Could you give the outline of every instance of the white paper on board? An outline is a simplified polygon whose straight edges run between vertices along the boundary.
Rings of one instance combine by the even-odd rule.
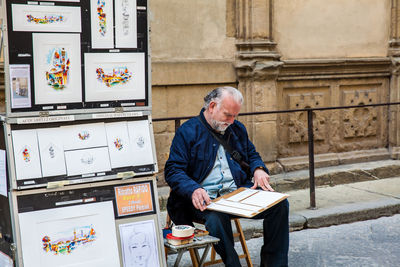
[[[42,176],[41,168],[40,163],[40,158],[38,146],[38,142],[36,130],[14,130],[12,132],[13,148],[15,165],[17,180],[20,180],[34,178],[41,178]]]
[[[10,256],[7,255],[0,251],[0,266],[5,267],[12,267],[14,266],[13,261]],[[0,5],[1,7],[1,3]]]
[[[85,101],[89,102],[100,101],[127,100],[145,99],[146,88],[145,83],[145,57],[144,53],[84,53],[85,69]]]
[[[99,123],[81,124],[68,126],[64,126],[60,127],[63,140],[64,148],[65,151],[69,150],[78,149],[101,147],[107,146],[107,139],[104,124],[105,123],[101,122]]]
[[[108,146],[110,155],[111,167],[116,168],[124,167],[133,165],[132,150],[128,133],[127,122],[123,122],[107,123],[105,125],[107,137]]]
[[[114,33],[113,4],[113,0],[90,0],[91,27],[91,40],[93,49],[100,48],[114,48]]]
[[[63,139],[59,137],[61,136],[61,128],[45,128],[41,129],[37,129],[38,140],[40,153],[41,162],[42,170],[43,177],[53,176],[66,175],[66,170],[64,153],[63,144]]]
[[[32,33],[33,45],[34,79],[35,104],[46,104],[69,103],[82,102],[81,67],[81,57],[80,34],[67,34],[45,33]]]
[[[24,64],[13,64],[9,66],[10,71],[11,103],[11,108],[31,108],[31,88],[30,69],[30,65]]]
[[[137,121],[128,121],[128,129],[131,145],[132,143],[132,155],[134,166],[153,164],[154,162],[152,143],[150,135],[150,128],[148,120],[141,120]]]
[[[7,180],[6,163],[6,155],[5,150],[0,150],[0,195],[7,197]]]
[[[15,4],[11,4],[12,12],[13,31],[47,32],[81,32],[81,12],[80,7],[66,6],[33,5]]]
[[[160,266],[159,261],[158,249],[157,242],[157,235],[154,220],[147,220],[145,221],[141,221],[123,224],[119,224],[119,232],[121,243],[123,263],[124,267],[138,266],[149,267],[156,266]]]
[[[65,155],[67,170],[67,175],[70,176],[103,172],[111,170],[108,147],[98,147],[100,148],[95,148],[76,150],[66,151]]]
[[[137,19],[136,0],[115,0],[115,22],[116,48],[137,48]]]
[[[103,202],[42,210],[22,213],[18,213],[20,225],[22,255],[24,266],[59,267],[67,266],[82,267],[92,266],[101,267],[120,267],[113,206],[111,201]],[[48,244],[58,245],[50,249]],[[71,240],[76,240],[72,245]]]

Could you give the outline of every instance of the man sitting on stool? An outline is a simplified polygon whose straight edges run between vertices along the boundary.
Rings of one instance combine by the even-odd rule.
[[[210,235],[220,238],[220,242],[214,246],[216,251],[221,257],[226,266],[241,266],[238,255],[235,250],[231,222],[232,215],[205,209],[211,200],[221,195],[231,192],[240,187],[260,188],[269,191],[274,191],[270,185],[268,171],[262,160],[248,136],[247,131],[243,124],[235,120],[239,113],[243,102],[243,97],[239,90],[232,87],[219,87],[210,92],[204,99],[204,107],[198,116],[187,121],[177,130],[170,149],[170,154],[165,166],[165,178],[172,190],[167,205],[168,212],[173,222],[178,225],[183,224],[193,225],[193,220],[200,220],[205,222],[205,226]],[[261,266],[288,266],[289,229],[288,220],[289,206],[288,201],[285,200],[252,218],[257,219],[263,219],[263,226],[264,244],[261,249]],[[226,151],[227,145],[223,145],[218,141],[220,137],[230,146],[230,150],[240,154],[239,158]]]

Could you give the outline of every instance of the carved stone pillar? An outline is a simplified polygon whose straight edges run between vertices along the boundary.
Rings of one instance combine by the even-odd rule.
[[[239,84],[239,89],[244,94],[245,104],[243,112],[253,112],[277,109],[277,86],[276,81],[280,66],[284,63],[279,60],[280,56],[276,50],[276,43],[273,42],[272,30],[273,8],[274,0],[235,0],[235,16],[237,47],[237,53],[235,63],[235,67]],[[250,137],[258,149],[264,161],[275,161],[277,156],[277,115],[263,115],[261,116],[250,116],[241,118],[246,124],[248,128]]]
[[[391,3],[392,4],[391,11],[391,39],[389,43],[389,55],[392,61],[392,70],[390,84],[390,102],[400,102],[400,0],[392,0]],[[389,136],[389,145],[391,157],[396,159],[400,159],[400,105],[395,105],[390,107]]]

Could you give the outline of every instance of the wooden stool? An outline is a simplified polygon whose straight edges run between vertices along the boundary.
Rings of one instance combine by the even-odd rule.
[[[242,247],[243,252],[244,253],[239,255],[239,258],[245,258],[247,263],[247,266],[252,267],[253,267],[249,252],[247,246],[243,231],[240,223],[240,219],[238,218],[234,218],[230,220],[234,221],[236,228],[236,232],[233,234],[234,238],[238,237]],[[211,251],[211,257],[210,261],[205,262],[203,266],[207,266],[215,264],[222,263],[222,259],[216,259],[216,252],[214,248],[214,246]],[[192,251],[190,251],[191,257],[193,263]]]

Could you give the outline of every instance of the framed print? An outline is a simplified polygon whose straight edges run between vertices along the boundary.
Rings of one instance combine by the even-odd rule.
[[[98,148],[84,149],[78,150],[66,151],[65,155],[67,170],[67,175],[70,176],[88,174],[110,171],[111,167],[109,157],[108,147],[100,147]]]
[[[128,133],[127,122],[116,122],[114,123],[106,123],[105,125],[108,145],[110,156],[111,166],[113,169],[122,167],[131,166],[133,165],[133,159],[131,156],[132,150]]]
[[[9,70],[10,70],[11,104],[11,108],[31,108],[31,90],[30,69],[30,65],[26,64],[16,64],[14,65],[10,65]]]
[[[80,7],[64,6],[33,5],[16,4],[12,4],[12,16],[13,30],[16,31],[43,32],[81,32],[81,12]]]
[[[144,99],[146,90],[145,81],[145,57],[144,53],[85,53],[84,57],[85,63],[85,102],[104,101],[129,100]]]
[[[153,153],[150,134],[149,123],[147,120],[141,120],[139,121],[132,121],[128,122],[128,129],[131,145],[132,143],[132,157],[134,162],[134,166],[146,165],[154,163]]]
[[[154,220],[147,220],[141,221],[128,223],[119,225],[119,234],[121,242],[123,265],[124,267],[137,266],[151,267],[152,266],[160,266],[157,243],[157,237]]]
[[[99,123],[81,124],[68,126],[64,126],[60,127],[62,131],[64,150],[82,149],[87,148],[99,147],[103,147],[107,146],[107,139],[104,124],[105,123],[101,122]]]
[[[42,174],[41,170],[37,134],[36,130],[13,130],[12,133],[13,148],[15,165],[17,180],[21,180],[33,178],[41,178]]]
[[[115,30],[116,48],[137,48],[137,19],[136,0],[115,0]]]
[[[115,187],[115,198],[117,206],[117,210],[118,216],[124,216],[150,212],[154,211],[153,203],[152,199],[153,199],[151,188],[151,185],[148,181],[147,183],[143,183],[123,186]]]
[[[60,267],[65,266],[83,267],[92,266],[105,267],[116,266],[120,266],[118,247],[114,215],[113,205],[111,201],[102,202],[41,210],[21,213],[18,214],[20,226],[21,237],[22,255],[24,266],[40,266],[45,267],[56,266]]]
[[[66,170],[64,153],[63,144],[63,140],[60,136],[61,130],[60,128],[45,128],[41,129],[37,129],[38,142],[39,146],[40,155],[42,171],[43,177],[63,175],[66,175]]]
[[[34,73],[34,86],[35,104],[46,104],[67,103],[82,102],[81,73],[81,63],[80,34],[64,34],[42,33],[33,33],[33,51]]]
[[[90,0],[91,27],[91,43],[93,49],[100,48],[114,48],[114,34],[113,11],[113,0]]]

